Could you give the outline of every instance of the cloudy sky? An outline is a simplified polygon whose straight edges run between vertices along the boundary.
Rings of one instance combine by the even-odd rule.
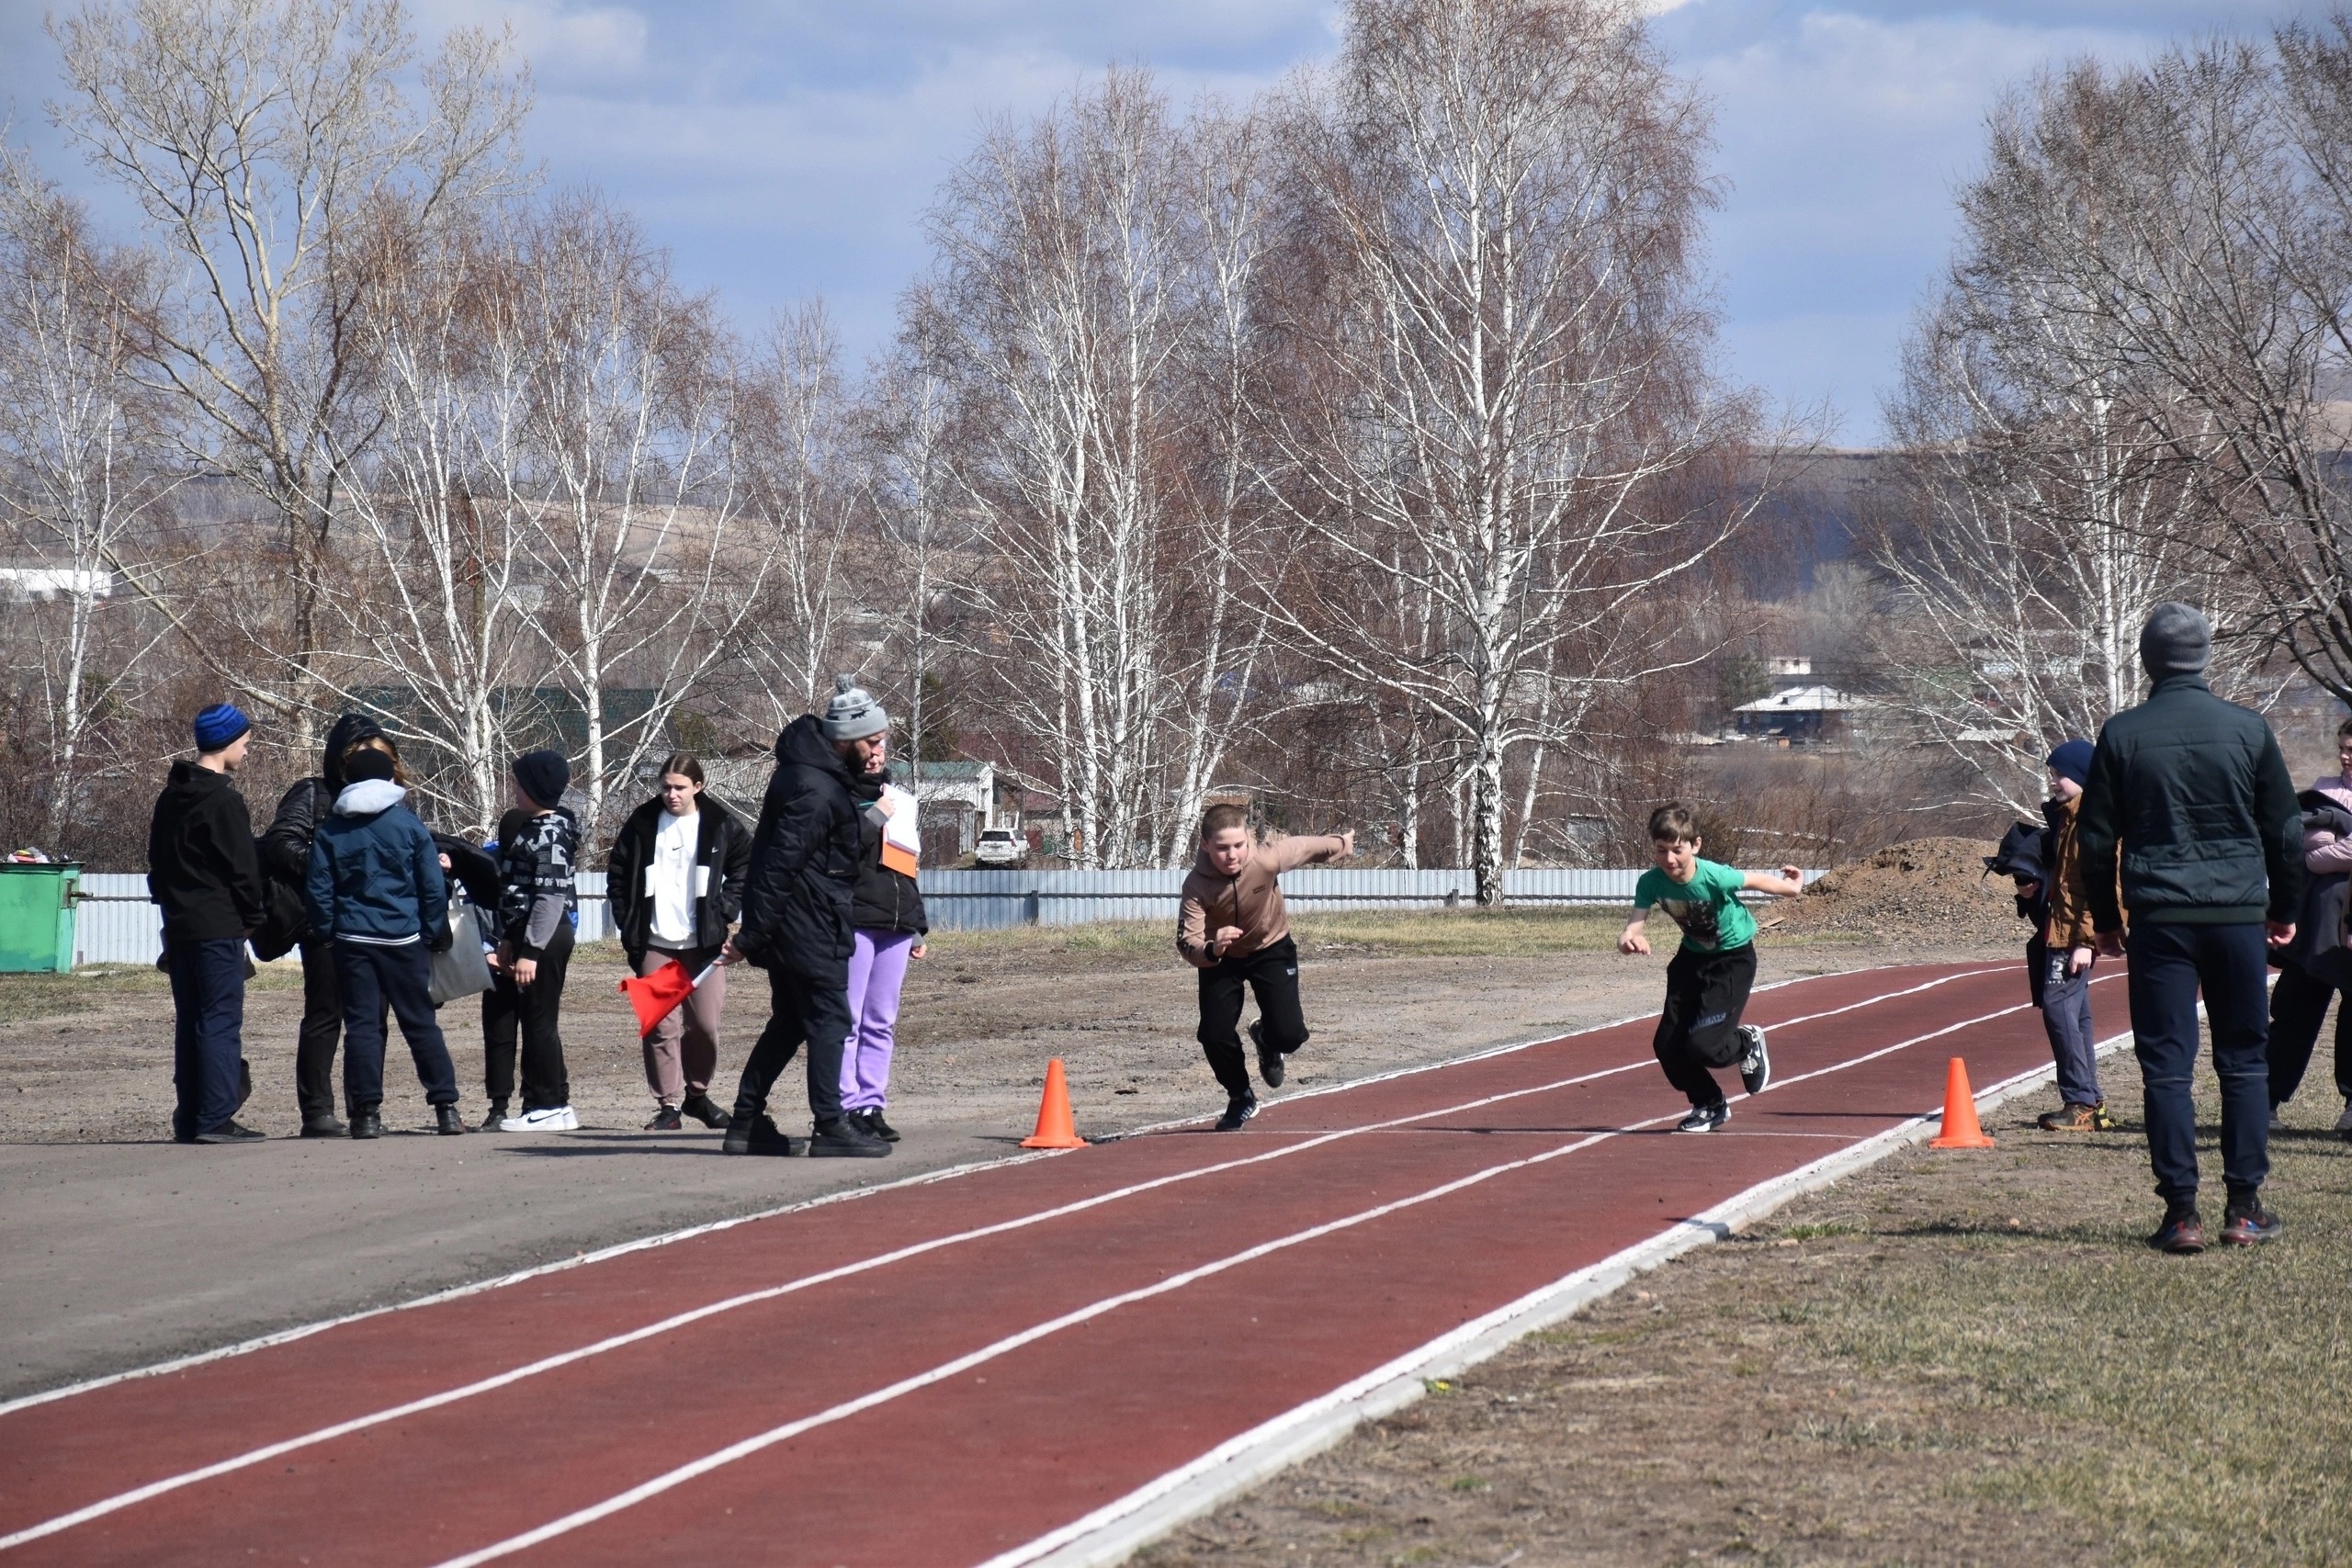
[[[939,178],[989,115],[1033,111],[1109,62],[1149,64],[1182,97],[1205,88],[1240,96],[1333,53],[1340,8],[1326,0],[411,0],[424,31],[503,11],[533,62],[538,96],[528,144],[555,184],[600,184],[641,215],[692,286],[715,288],[744,326],[756,329],[779,304],[821,294],[859,355],[888,340],[897,293],[924,260],[918,219]],[[1858,0],[1816,4],[1751,0],[1656,0],[1660,40],[1713,99],[1727,201],[1713,231],[1728,372],[1796,406],[1827,402],[1846,442],[1871,441],[1904,327],[1948,251],[1951,188],[1974,167],[1983,116],[2000,90],[2044,62],[2086,53],[2129,60],[2176,38],[2323,16],[2326,5],[2289,0]],[[0,0],[0,96],[12,127],[70,186],[91,188],[45,122],[56,59],[41,30],[42,0]]]

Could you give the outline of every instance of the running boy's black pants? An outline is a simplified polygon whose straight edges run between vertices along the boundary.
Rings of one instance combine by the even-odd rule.
[[[1736,1066],[1745,1052],[1736,1032],[1756,976],[1758,959],[1752,942],[1725,952],[1701,952],[1686,944],[1668,964],[1666,1001],[1654,1040],[1655,1053],[1670,1083],[1697,1108],[1720,1104],[1724,1098],[1710,1069]]]
[[[2301,1084],[2313,1053],[2331,1000],[2346,984],[2332,954],[2317,971],[2290,962],[2282,964],[2270,996],[2267,1048],[2267,1086],[2273,1109],[2290,1099]],[[2334,1042],[2334,1076],[2336,1093],[2348,1103],[2352,1103],[2352,998],[2337,1008]]]
[[[559,921],[556,931],[540,955],[532,985],[519,987],[505,969],[498,971],[495,985],[482,996],[486,1093],[493,1105],[509,1106],[514,1091],[519,1032],[523,1111],[560,1108],[570,1103],[568,1075],[560,1030],[560,1003],[575,940],[569,919]]]
[[[1199,1024],[1196,1034],[1214,1075],[1232,1098],[1252,1094],[1247,1061],[1238,1032],[1245,984],[1255,994],[1266,1044],[1283,1055],[1295,1052],[1309,1040],[1299,997],[1297,953],[1294,942],[1287,937],[1271,945],[1199,971]]]

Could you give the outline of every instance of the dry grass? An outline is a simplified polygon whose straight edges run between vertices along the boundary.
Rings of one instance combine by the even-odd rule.
[[[2324,1132],[2337,1109],[2323,1089],[2289,1108],[2292,1131],[2275,1139],[2272,1198],[2290,1227],[2279,1244],[2185,1260],[2154,1254],[2142,1240],[2158,1217],[2137,1132],[2079,1141],[2031,1130],[2040,1103],[2014,1102],[1996,1122],[2001,1148],[1984,1156],[1914,1152],[1783,1212],[1774,1225],[1689,1256],[1168,1541],[1145,1561],[1170,1563],[2032,1562],[2231,1563],[2352,1562],[2352,1527],[2340,1504],[2352,1482],[2351,1149]],[[2113,1104],[2136,1109],[2139,1085],[2126,1055],[2106,1073]],[[2207,1178],[2220,1187],[2209,1137]]]

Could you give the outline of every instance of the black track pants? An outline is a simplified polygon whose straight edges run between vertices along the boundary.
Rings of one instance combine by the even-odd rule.
[[[1299,995],[1297,953],[1294,942],[1287,937],[1265,948],[1198,972],[1200,1021],[1196,1034],[1214,1074],[1231,1098],[1252,1093],[1248,1066],[1238,1030],[1245,984],[1255,995],[1267,1044],[1285,1055],[1297,1050],[1309,1040]]]
[[[1701,952],[1686,945],[1668,962],[1667,997],[1654,1040],[1654,1051],[1669,1082],[1697,1107],[1715,1105],[1725,1098],[1710,1070],[1737,1065],[1745,1052],[1736,1032],[1756,976],[1758,959],[1752,942],[1725,952]]]

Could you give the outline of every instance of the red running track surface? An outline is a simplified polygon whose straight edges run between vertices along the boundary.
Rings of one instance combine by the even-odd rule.
[[[1241,1135],[1178,1129],[795,1211],[193,1365],[0,1410],[0,1552],[23,1562],[273,1562],[422,1565],[512,1556],[574,1563],[757,1552],[763,1561],[900,1565],[975,1563],[1012,1551],[1481,1315],[1936,1106],[1947,1056],[1964,1055],[1979,1086],[2048,1065],[2047,1045],[2015,965],[1885,970],[1806,980],[1758,994],[1747,1016],[1771,1029],[1777,1082],[1707,1138],[1668,1133],[1683,1108],[1649,1057],[1649,1019],[1274,1103]]]

